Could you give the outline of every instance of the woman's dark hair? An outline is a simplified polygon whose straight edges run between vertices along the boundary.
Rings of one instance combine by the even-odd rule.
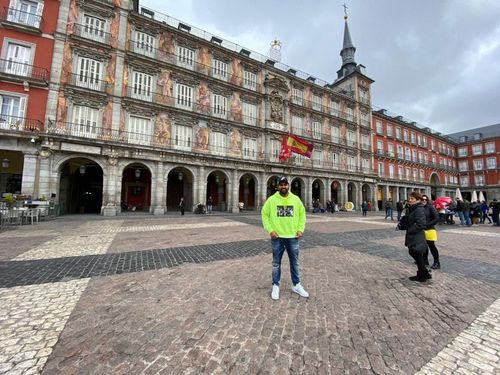
[[[411,197],[415,198],[417,200],[421,201],[422,199],[423,198],[421,193],[415,191],[411,193],[410,196]]]

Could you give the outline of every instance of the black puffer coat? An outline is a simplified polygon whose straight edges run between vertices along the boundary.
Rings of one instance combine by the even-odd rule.
[[[424,206],[426,221],[426,225],[425,230],[431,229],[435,229],[435,225],[439,222],[439,215],[435,207],[433,206],[431,202],[430,202]]]
[[[427,249],[427,245],[424,232],[426,225],[425,211],[423,206],[421,203],[417,203],[414,205],[409,207],[408,212],[408,228],[406,231],[405,241],[405,245],[409,248],[413,248],[419,252],[423,252]]]

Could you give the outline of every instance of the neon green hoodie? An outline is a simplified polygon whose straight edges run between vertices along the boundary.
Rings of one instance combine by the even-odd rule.
[[[278,191],[266,200],[261,212],[261,215],[264,228],[268,233],[275,231],[279,237],[286,238],[295,238],[297,231],[304,232],[306,219],[305,210],[304,206],[299,197],[290,192],[289,191],[287,197],[282,197]]]

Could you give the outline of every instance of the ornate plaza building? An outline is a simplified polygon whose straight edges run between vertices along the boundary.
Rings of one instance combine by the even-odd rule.
[[[453,141],[383,111],[372,111],[370,86],[374,82],[366,74],[363,65],[356,63],[354,45],[345,19],[343,43],[339,43],[341,62],[336,77],[328,82],[283,64],[279,57],[279,43],[274,41],[271,59],[129,0],[0,0],[1,81],[0,154],[0,191],[50,198],[60,204],[60,213],[96,213],[116,215],[125,210],[142,211],[159,214],[178,209],[179,200],[183,197],[189,210],[211,197],[216,211],[233,212],[243,203],[245,209],[258,210],[275,190],[278,176],[288,175],[292,189],[310,209],[313,200],[331,200],[341,205],[351,201],[357,209],[363,200],[382,203],[389,197],[401,200],[411,189],[438,195],[452,193],[458,181]],[[290,132],[314,144],[312,159],[295,154],[285,164],[279,161],[282,136]]]

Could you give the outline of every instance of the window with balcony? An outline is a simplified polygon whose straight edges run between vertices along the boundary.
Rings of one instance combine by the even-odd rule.
[[[303,135],[303,128],[304,130],[303,121],[304,121],[303,117],[292,115],[292,132],[297,135]]]
[[[488,153],[494,153],[495,151],[495,143],[493,142],[489,142],[491,143],[486,143],[485,146],[485,152]]]
[[[369,150],[370,148],[370,139],[368,135],[362,134],[361,138],[362,144],[362,148],[365,149]]]
[[[434,151],[435,151],[435,142],[432,138],[431,140],[431,150]]]
[[[423,153],[423,161],[426,165],[428,162],[428,155],[427,153]]]
[[[383,126],[381,121],[380,120],[376,120],[376,133],[382,135],[383,133]]]
[[[394,178],[395,176],[395,166],[392,164],[390,164],[389,167],[389,176],[390,178]]]
[[[332,166],[335,170],[336,169],[339,167],[339,154],[335,152],[332,152]]]
[[[416,143],[416,135],[413,131],[411,134],[411,143],[414,144]]]
[[[153,78],[151,75],[141,72],[133,71],[132,76],[131,94],[132,98],[151,102],[153,99],[152,94],[153,96]]]
[[[468,169],[468,163],[465,159],[464,161],[460,161],[459,164],[459,171],[467,171]]]
[[[32,49],[30,45],[21,44],[17,42],[7,41],[6,49],[5,62],[2,62],[1,68],[4,73],[20,76],[31,76],[32,66],[31,64],[32,60]]]
[[[100,113],[98,109],[85,106],[75,105],[72,111],[73,112],[71,129],[70,130],[70,134],[74,136],[84,137],[89,138],[96,138],[99,134],[99,123]]]
[[[404,159],[404,154],[403,147],[401,145],[397,145],[397,157],[400,159]]]
[[[220,132],[211,132],[210,135],[210,150],[212,154],[219,155],[225,155],[228,145],[228,139],[227,134]]]
[[[213,60],[212,73],[213,77],[226,81],[227,81],[228,73],[228,64],[225,62],[215,59]]]
[[[432,163],[435,164],[436,164],[436,157],[434,154],[432,157]]]
[[[390,157],[394,157],[395,156],[394,151],[394,144],[390,143],[388,143],[388,153]]]
[[[405,170],[406,174],[406,180],[410,180],[411,176],[411,169],[408,167],[407,166]]]
[[[193,87],[189,86],[183,84],[177,83],[175,85],[175,99],[176,107],[186,109],[192,109],[193,103]]]
[[[378,172],[379,176],[384,176],[384,164],[381,162],[379,162],[378,165]]]
[[[275,162],[279,161],[279,156],[281,148],[281,141],[277,140],[271,140],[270,143],[270,147],[271,151],[270,156],[270,161],[274,161]]]
[[[177,65],[178,65],[187,69],[192,69],[194,68],[195,56],[195,52],[192,50],[186,47],[178,45],[176,50],[177,54]]]
[[[361,117],[361,125],[365,126],[370,127],[370,121],[369,114],[366,112],[362,111],[360,115]]]
[[[190,126],[174,125],[173,128],[173,144],[174,148],[182,150],[190,150],[192,145],[193,135],[192,129]]]
[[[340,106],[339,102],[334,100],[331,100],[330,103],[330,112],[332,115],[339,116]]]
[[[312,126],[313,138],[317,139],[321,139],[322,133],[322,126],[321,122],[317,121],[313,121],[312,124]]]
[[[134,31],[134,39],[132,43],[134,52],[141,54],[145,56],[154,57],[155,53],[156,41],[155,37],[149,34],[145,33],[141,31]]]
[[[384,154],[384,146],[383,141],[378,140],[377,143],[377,154],[382,155]]]
[[[349,107],[346,107],[346,119],[349,121],[354,121],[354,112],[353,108]]]
[[[102,73],[103,69],[102,62],[90,58],[79,56],[77,63],[77,67],[76,86],[87,88],[92,90],[101,91],[101,81]]]
[[[37,28],[40,28],[41,23],[44,4],[43,2],[22,0],[11,0],[7,18],[8,21],[25,25]]]
[[[422,182],[425,178],[425,173],[423,169],[420,169],[419,172],[419,177]]]
[[[85,14],[83,16],[82,34],[81,36],[98,42],[105,43],[106,41],[106,20],[93,15]]]
[[[243,102],[243,121],[245,124],[252,125],[256,125],[257,121],[257,106],[254,104]]]
[[[417,152],[416,150],[412,150],[412,158],[413,162],[417,162],[418,158],[417,157]]]
[[[312,100],[312,107],[314,110],[321,111],[322,109],[322,97],[318,95],[313,95]]]
[[[356,144],[356,136],[354,132],[355,131],[348,130],[347,133],[347,145],[350,146],[355,146]]]
[[[396,127],[396,137],[399,141],[401,138],[401,129],[400,127]]]
[[[128,119],[127,127],[128,135],[128,142],[134,144],[146,145],[150,144],[152,132],[152,128],[151,119],[130,115]]]
[[[409,161],[411,161],[411,151],[409,147],[406,147],[405,150],[405,159]]]
[[[297,165],[303,165],[304,161],[304,156],[300,154],[295,154],[294,152],[293,156],[294,164]]]
[[[487,168],[490,169],[496,169],[497,164],[496,161],[496,157],[491,157],[493,158],[488,158],[487,161]]]
[[[467,156],[467,147],[462,147],[458,149],[458,155],[459,157],[463,157]]]
[[[293,88],[292,93],[292,101],[294,104],[303,105],[303,90],[298,88]]]
[[[257,144],[255,139],[247,138],[244,139],[243,148],[243,155],[245,158],[252,159],[256,159],[257,155]]]
[[[245,88],[252,90],[256,90],[257,84],[257,76],[255,73],[248,71],[244,71],[244,78],[243,83]]]
[[[331,130],[331,135],[333,144],[334,143],[339,143],[339,127],[336,125],[332,125]]]
[[[423,153],[419,151],[418,154],[418,160],[421,164],[424,160],[423,159]]]
[[[24,130],[24,126],[26,102],[26,96],[8,95],[0,92],[0,129],[10,129],[12,128],[20,130]]]
[[[348,171],[352,171],[351,172],[356,170],[357,163],[357,159],[356,156],[349,156],[348,159],[348,163],[347,168],[348,166]]]
[[[482,170],[483,168],[483,159],[475,159],[474,161],[473,159],[474,170]]]
[[[482,153],[482,145],[480,144],[478,145],[473,145],[472,147],[472,151],[473,155],[481,155]]]
[[[408,131],[404,130],[403,135],[404,133],[404,140],[405,142],[409,142],[409,135]]]
[[[227,98],[221,95],[215,94],[213,94],[212,101],[213,105],[212,112],[213,116],[226,119],[227,118],[228,108],[227,106],[228,104]]]
[[[386,128],[387,136],[389,137],[393,137],[393,127],[394,126],[387,124]]]
[[[484,175],[476,175],[475,178],[475,185],[478,186],[483,186],[485,184],[485,180]]]
[[[316,167],[322,167],[323,165],[323,154],[322,150],[314,150],[313,153],[313,165]]]
[[[469,184],[469,177],[467,176],[460,176],[460,185],[463,186],[468,186]]]
[[[398,166],[398,177],[399,179],[403,179],[404,175],[404,168],[402,166]]]
[[[415,182],[418,178],[418,169],[414,168],[413,169],[413,179]]]
[[[364,172],[366,172],[370,171],[371,168],[369,167],[371,166],[370,161],[369,159],[363,158],[362,161],[362,168]]]

